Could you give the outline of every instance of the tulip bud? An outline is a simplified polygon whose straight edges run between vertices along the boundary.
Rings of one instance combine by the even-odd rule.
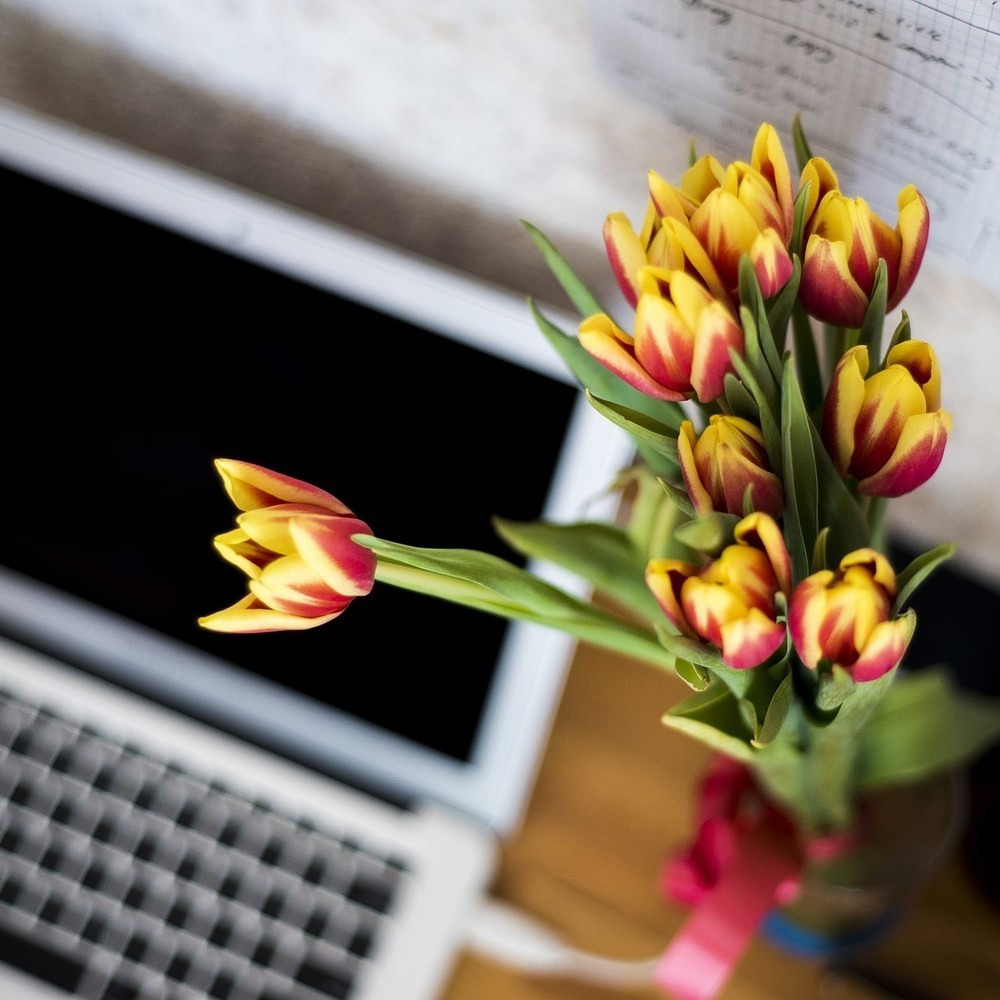
[[[770,468],[763,436],[759,428],[746,419],[728,415],[713,414],[701,435],[697,437],[692,421],[683,421],[677,440],[678,460],[688,494],[697,514],[705,515],[714,511],[743,516],[746,493],[750,489],[750,509],[764,512],[775,518],[780,517],[785,507],[784,489],[780,479]]]
[[[910,340],[899,343],[888,352],[885,368],[866,379],[869,365],[868,349],[862,345],[852,348],[841,358],[832,376],[824,406],[822,432],[824,442],[839,473],[856,477],[861,494],[892,498],[912,491],[927,481],[940,465],[953,422],[950,413],[940,409],[940,371],[935,353],[927,342]]]
[[[371,534],[371,529],[335,497],[307,483],[249,463],[220,459],[215,463],[232,501],[243,513],[237,517],[237,529],[215,537],[215,548],[224,558],[242,570],[249,579],[249,594],[231,607],[199,619],[199,625],[212,631],[248,633],[307,629],[321,625],[340,615],[355,597],[371,592],[377,560],[373,552],[351,540],[354,534]]]
[[[887,310],[894,309],[909,290],[916,276],[926,248],[929,230],[929,212],[925,199],[911,183],[898,196],[898,220],[895,230],[872,211],[862,198],[850,199],[837,190],[827,190],[808,224],[799,297],[806,311],[823,322],[854,328],[861,327],[873,289],[879,260],[884,259],[887,270]]]
[[[655,398],[680,402],[695,395],[700,402],[710,402],[722,394],[726,374],[733,370],[730,349],[742,354],[744,341],[743,332],[726,303],[717,299],[696,279],[682,271],[658,273],[654,268],[644,268],[640,276],[642,291],[637,304],[633,338],[619,327],[605,313],[586,318],[579,328],[579,342],[592,356],[635,388]]]
[[[785,625],[777,620],[778,611],[777,594],[786,593],[790,578],[790,558],[778,527],[768,515],[756,513],[740,521],[734,534],[735,542],[724,549],[718,558],[703,567],[673,559],[654,559],[648,564],[645,576],[647,584],[667,618],[687,637],[710,643],[720,650],[724,663],[735,669],[748,669],[763,663],[781,647],[785,637]]]
[[[913,615],[890,619],[891,608],[897,592],[896,576],[887,559],[873,549],[865,548],[850,553],[841,560],[837,570],[822,570],[801,581],[792,593],[789,608],[789,628],[796,651],[806,668],[816,669],[823,663],[839,665],[849,672],[856,682],[876,680],[901,662],[914,630]]]

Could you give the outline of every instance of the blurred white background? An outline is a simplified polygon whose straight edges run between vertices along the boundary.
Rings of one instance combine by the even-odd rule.
[[[649,168],[675,181],[685,167],[692,135],[626,94],[604,76],[595,53],[586,0],[485,2],[481,0],[249,0],[0,0],[0,97],[46,112],[171,158],[523,292],[565,304],[518,220],[527,219],[546,232],[598,292],[611,289],[599,236],[606,213],[622,209],[638,224],[644,210]],[[992,434],[1000,428],[1000,296],[931,254],[905,304],[915,336],[933,343],[944,373],[943,400],[956,425],[941,468],[929,484],[891,506],[896,528],[918,545],[956,540],[961,564],[985,580],[1000,583],[1000,448]],[[788,123],[776,122],[791,157]]]

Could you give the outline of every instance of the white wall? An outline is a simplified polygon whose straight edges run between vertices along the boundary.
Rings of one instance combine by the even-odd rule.
[[[426,203],[426,249],[438,252],[445,243],[505,258],[526,253],[516,220],[527,217],[563,246],[588,248],[583,272],[604,275],[599,245],[601,221],[610,210],[624,210],[637,222],[645,205],[645,174],[650,167],[673,179],[684,169],[692,136],[611,86],[596,64],[585,1],[474,0],[212,0],[0,0],[0,43],[15,55],[30,18],[60,28],[84,47],[127,58],[170,79],[263,113],[279,130],[293,127],[357,158],[410,196],[397,202],[383,194],[382,201],[412,244],[422,248],[407,214]],[[1000,583],[1000,448],[994,435],[1000,427],[1000,296],[931,258],[905,304],[916,336],[933,342],[944,370],[944,405],[954,413],[955,429],[943,465],[932,481],[891,508],[896,525],[920,543],[956,539],[965,565]],[[38,65],[39,53],[0,63],[0,96],[58,106],[60,75]],[[104,105],[112,97],[134,116],[152,95],[104,79],[96,88]],[[183,145],[219,142],[194,115],[183,123]],[[159,108],[149,127],[180,134],[179,116],[165,120]],[[64,69],[70,60],[60,45],[44,49]],[[303,170],[291,156],[276,169]],[[365,205],[374,227],[378,205]]]

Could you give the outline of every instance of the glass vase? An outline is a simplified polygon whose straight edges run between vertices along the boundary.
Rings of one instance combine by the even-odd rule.
[[[761,927],[762,934],[780,948],[805,958],[840,958],[873,945],[893,929],[916,889],[931,876],[957,845],[963,831],[967,807],[964,774],[949,771],[927,780],[881,788],[867,796],[860,811],[858,828],[848,847],[810,860],[802,874],[799,890],[791,901],[770,911]]]

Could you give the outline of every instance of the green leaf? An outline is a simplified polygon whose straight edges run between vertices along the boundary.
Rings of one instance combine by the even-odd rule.
[[[562,524],[544,521],[519,522],[498,518],[493,519],[495,530],[512,548],[529,558],[550,562],[576,574],[647,620],[658,622],[663,614],[644,581],[646,557],[635,549],[628,534],[621,528],[605,523],[589,522]]]
[[[776,357],[784,353],[787,330],[791,316],[796,305],[801,276],[801,263],[798,255],[792,255],[793,270],[792,275],[783,287],[770,301],[767,306],[767,326],[770,331],[776,354],[774,372],[780,372],[780,363]]]
[[[757,277],[748,254],[742,254],[738,267],[739,281],[740,309],[745,336],[745,351],[748,359],[752,357],[755,371],[764,388],[777,385],[781,370],[781,349],[776,344]],[[747,311],[752,318],[752,324],[748,324],[746,319]]]
[[[524,620],[562,631],[579,639],[665,669],[673,670],[673,658],[660,644],[653,631],[631,621],[626,621],[595,605],[569,594],[528,571],[495,556],[474,550],[421,548],[392,542],[372,536],[359,534],[351,537],[354,541],[375,551],[379,555],[375,580],[506,618]]]
[[[786,498],[786,509],[784,514],[785,534],[795,578],[800,579],[808,574],[811,555],[819,529],[818,515],[819,499],[812,424],[805,410],[801,394],[789,359],[786,363],[782,387],[781,435],[783,448],[781,465]]]
[[[818,689],[816,699],[816,705],[823,712],[831,712],[839,708],[848,697],[854,692],[855,683],[848,672],[838,665],[834,665],[831,672],[822,674],[819,679]]]
[[[678,469],[677,448],[677,436],[680,423],[679,417],[671,410],[664,410],[655,417],[647,413],[624,406],[613,401],[600,399],[587,389],[587,397],[592,406],[603,416],[627,432],[639,442],[644,443],[658,455],[666,460],[665,472],[672,473]],[[667,422],[657,419],[661,416],[666,417]]]
[[[824,543],[829,565],[835,565],[846,553],[872,544],[872,533],[861,507],[842,476],[837,471],[815,427],[811,427],[813,442],[813,456],[819,487],[819,522],[822,527],[829,529]]]
[[[793,120],[792,130],[793,144],[797,165],[800,172],[805,166],[808,161],[813,157],[803,129],[801,123],[800,115],[797,112]]]
[[[750,735],[737,700],[725,685],[717,682],[704,691],[695,693],[670,709],[663,718],[664,725],[687,734],[716,751],[747,763],[751,763],[754,751],[750,744]]]
[[[707,690],[711,681],[711,676],[710,672],[683,659],[676,659],[675,664],[675,672],[692,690],[700,692]]]
[[[781,436],[775,409],[779,404],[777,388],[773,387],[769,393],[757,380],[755,372],[734,352],[730,352],[732,363],[744,386],[754,400],[756,412],[750,419],[760,427],[771,467],[776,472],[781,469]],[[765,378],[769,377],[765,370]]]
[[[953,556],[957,550],[953,543],[944,543],[914,558],[908,566],[897,575],[897,596],[894,606],[894,612],[897,613],[905,607],[920,584],[943,563]]]
[[[879,258],[876,268],[876,274],[868,306],[859,332],[858,343],[867,345],[873,365],[879,365],[881,356],[881,342],[886,312],[887,286],[887,268],[884,258]]]
[[[606,312],[603,306],[577,275],[555,246],[539,229],[529,222],[522,220],[523,225],[540,251],[545,261],[574,306],[583,317]]]
[[[921,669],[909,674],[900,673],[877,706],[862,735],[861,767],[858,780],[862,789],[900,781],[914,780],[936,772],[966,765],[1000,739],[1000,700],[966,691],[955,685],[947,671],[942,667]]]
[[[732,543],[734,526],[739,522],[738,516],[722,512],[714,512],[710,514],[697,517],[676,527],[675,535],[683,544],[696,551],[714,557],[727,545]]]
[[[805,408],[810,413],[818,413],[823,404],[825,393],[817,348],[815,331],[810,317],[798,303],[792,312],[793,352]]]
[[[762,722],[756,731],[752,742],[755,747],[761,748],[771,745],[777,738],[788,716],[794,700],[793,677],[789,670],[776,689],[767,706]]]
[[[911,328],[908,314],[903,309],[901,318],[894,331],[887,349],[887,354],[899,343],[910,340],[911,338]]]

